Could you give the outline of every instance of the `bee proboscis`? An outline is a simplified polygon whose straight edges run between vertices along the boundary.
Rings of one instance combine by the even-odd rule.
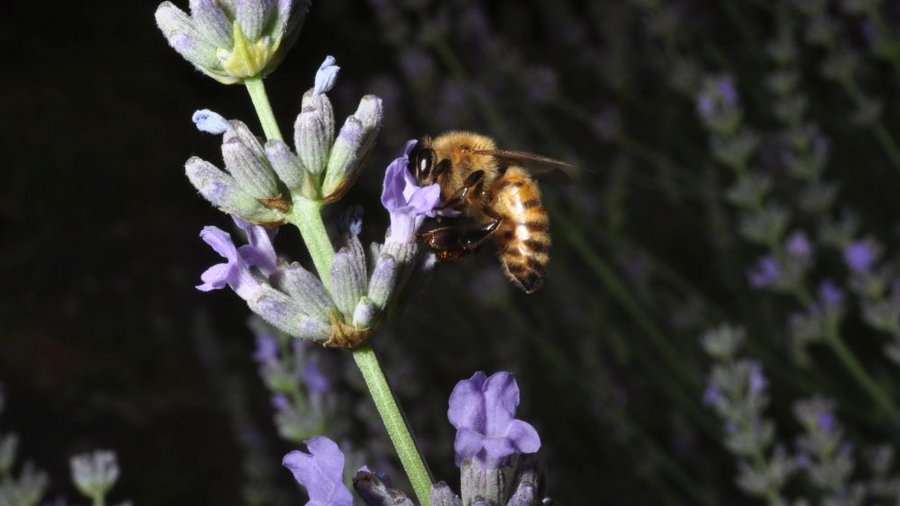
[[[547,212],[541,201],[541,194],[534,176],[542,170],[557,173],[574,167],[567,163],[527,152],[498,149],[490,137],[470,132],[450,131],[434,138],[422,137],[410,153],[409,169],[419,185],[439,184],[441,191],[440,209],[456,209],[472,222],[472,226],[444,226],[419,234],[441,259],[454,259],[477,250],[487,239],[493,239],[498,247],[498,255],[505,273],[513,283],[527,293],[532,293],[541,286],[549,263],[551,242]]]

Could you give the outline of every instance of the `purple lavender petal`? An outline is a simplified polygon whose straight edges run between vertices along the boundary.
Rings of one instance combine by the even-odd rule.
[[[530,424],[514,418],[519,401],[519,389],[512,374],[507,372],[499,372],[489,377],[478,371],[470,379],[459,382],[451,393],[448,412],[448,418],[457,430],[454,446],[458,465],[465,457],[476,457],[481,465],[494,468],[502,464],[511,455],[518,453],[534,453],[540,448],[540,439],[536,431]]]
[[[521,420],[513,419],[507,427],[506,437],[516,450],[516,453],[534,453],[538,451],[541,445],[540,437],[535,428],[530,424]]]
[[[211,267],[201,274],[202,284],[195,287],[199,290],[206,291],[223,288],[226,284],[245,300],[249,300],[255,290],[259,287],[259,283],[249,271],[249,267],[242,258],[228,233],[214,226],[207,226],[202,229],[200,236],[208,244],[219,254],[226,259],[226,263],[217,264]]]
[[[277,232],[277,228],[267,228],[249,223],[237,217],[233,216],[235,224],[246,234],[249,244],[240,247],[238,250],[245,262],[251,266],[257,267],[268,277],[277,270],[277,254],[272,243],[272,240]]]
[[[308,506],[353,506],[353,499],[342,478],[344,462],[344,456],[336,444],[328,438],[321,436],[317,436],[305,441],[309,453],[294,450],[283,458],[283,465],[291,471],[296,481],[307,490],[309,498]]]
[[[516,383],[511,373],[505,371],[496,373],[487,379],[482,388],[484,394],[485,418],[487,422],[486,433],[491,436],[505,434],[515,415],[516,409],[519,403],[519,391]]]
[[[201,276],[203,284],[196,286],[197,290],[206,291],[223,288],[226,284],[232,285],[238,282],[241,264],[240,257],[228,233],[214,226],[207,226],[202,229],[200,236],[202,240],[212,247],[218,254],[226,259],[227,263],[216,264],[205,271]]]
[[[482,387],[486,381],[486,377],[483,372],[478,371],[468,380],[458,382],[451,394],[449,401],[448,419],[453,426],[458,429],[465,427],[476,428],[484,417],[484,411]],[[484,427],[478,427],[481,431]]]

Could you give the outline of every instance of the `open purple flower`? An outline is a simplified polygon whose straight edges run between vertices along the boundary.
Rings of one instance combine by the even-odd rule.
[[[305,441],[309,454],[297,450],[289,452],[283,459],[283,465],[291,471],[296,481],[306,489],[309,499],[305,506],[353,506],[353,497],[343,482],[344,456],[336,443],[326,437],[317,436]]]
[[[458,464],[467,457],[472,457],[485,467],[496,468],[505,463],[511,455],[519,453],[535,453],[540,447],[540,438],[536,431],[530,424],[514,418],[519,401],[519,390],[513,375],[508,372],[499,372],[487,377],[479,370],[470,379],[461,381],[456,385],[449,399],[448,419],[457,430],[454,446]]]
[[[277,228],[268,228],[249,223],[234,216],[233,218],[236,224],[246,235],[249,244],[239,247],[238,250],[243,258],[249,265],[258,267],[268,277],[277,270],[277,256],[272,241],[277,231]]]
[[[414,241],[415,233],[422,224],[426,216],[434,216],[434,208],[440,201],[441,193],[439,185],[435,184],[424,187],[417,186],[415,181],[408,169],[408,155],[417,142],[413,140],[406,143],[403,156],[396,158],[386,169],[381,198],[382,205],[389,211],[391,224],[389,239],[399,243],[408,243]]]
[[[208,244],[219,254],[226,259],[226,262],[214,265],[201,274],[202,284],[195,287],[199,290],[208,291],[224,288],[227,284],[240,296],[247,301],[259,284],[250,271],[250,267],[239,252],[228,233],[214,226],[207,226],[202,229],[200,236]]]

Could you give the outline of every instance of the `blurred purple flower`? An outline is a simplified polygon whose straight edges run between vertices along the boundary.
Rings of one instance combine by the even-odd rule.
[[[721,399],[721,392],[719,388],[713,381],[709,381],[704,391],[703,398],[703,404],[709,406],[714,406],[718,404]]]
[[[233,243],[230,234],[214,226],[205,226],[200,233],[201,238],[226,260],[226,262],[214,265],[201,274],[202,284],[195,287],[201,291],[209,291],[223,288],[227,285],[246,301],[260,284],[252,275],[248,265]]]
[[[798,260],[808,260],[812,252],[812,246],[806,234],[802,231],[796,231],[787,238],[786,245],[788,254]]]
[[[269,363],[277,360],[277,355],[278,347],[276,339],[270,333],[261,333],[256,336],[256,349],[253,356],[254,360],[259,363]]]
[[[326,392],[330,386],[330,381],[322,372],[321,368],[318,361],[310,358],[305,362],[303,369],[303,378],[308,391],[312,395],[317,396]]]
[[[540,447],[540,438],[536,431],[530,424],[514,418],[519,401],[519,390],[512,373],[502,371],[487,377],[479,370],[469,379],[458,382],[452,392],[449,401],[448,418],[457,431],[454,444],[458,466],[464,458],[472,457],[485,467],[496,468],[503,464],[511,455],[519,453],[535,453]]]
[[[836,421],[833,412],[827,409],[820,413],[817,421],[819,429],[825,432],[830,432],[834,429],[836,425]]]
[[[388,239],[400,243],[409,243],[414,241],[415,233],[424,221],[425,217],[434,215],[434,208],[440,200],[440,188],[438,184],[434,184],[424,187],[417,186],[415,181],[408,169],[408,155],[417,142],[413,140],[406,143],[403,156],[393,160],[386,170],[381,198],[382,204],[390,214],[390,234]]]
[[[768,382],[759,363],[754,361],[750,365],[750,369],[748,377],[748,387],[750,394],[757,395],[764,393],[768,385]]]
[[[781,268],[773,256],[767,255],[759,259],[757,263],[748,273],[748,280],[751,286],[756,289],[760,289],[769,287],[779,281],[782,275]]]
[[[353,506],[353,498],[343,482],[344,455],[334,441],[322,436],[317,436],[305,441],[309,453],[295,450],[287,454],[283,460],[283,465],[291,471],[296,481],[306,489],[309,499],[306,506]]]
[[[272,395],[270,401],[272,405],[276,410],[281,411],[288,409],[291,405],[290,401],[286,395],[280,393]]]
[[[876,260],[876,255],[871,244],[868,241],[862,240],[852,242],[845,247],[844,254],[844,258],[849,268],[855,272],[867,272]]]
[[[819,297],[826,309],[833,309],[841,307],[844,301],[844,293],[831,279],[825,279],[820,284],[818,288]]]

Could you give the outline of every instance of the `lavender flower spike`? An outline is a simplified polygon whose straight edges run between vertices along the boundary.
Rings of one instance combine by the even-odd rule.
[[[386,169],[381,198],[382,205],[390,212],[390,232],[386,241],[403,244],[415,242],[415,234],[427,216],[433,216],[434,208],[440,200],[440,188],[438,184],[434,184],[424,187],[417,186],[415,181],[408,169],[409,160],[408,155],[417,142],[413,140],[406,143],[403,156],[397,158]]]
[[[307,11],[309,0],[239,0],[226,2],[213,0],[190,0],[190,16],[169,1],[161,3],[155,13],[157,24],[170,45],[180,54],[202,72],[224,84],[240,83],[247,79],[266,75],[275,69],[292,43]]]
[[[512,455],[520,453],[535,453],[540,447],[540,438],[536,431],[530,424],[514,418],[519,401],[519,390],[513,375],[508,372],[499,372],[487,377],[479,370],[468,380],[463,380],[456,385],[449,399],[448,419],[457,430],[454,446],[458,465],[464,458],[473,457],[477,463],[486,468],[496,468],[504,464]]]
[[[306,489],[309,499],[305,506],[353,506],[353,498],[343,482],[344,455],[334,441],[322,436],[317,436],[305,441],[309,454],[295,450],[284,456],[283,465],[291,471],[296,481]]]

